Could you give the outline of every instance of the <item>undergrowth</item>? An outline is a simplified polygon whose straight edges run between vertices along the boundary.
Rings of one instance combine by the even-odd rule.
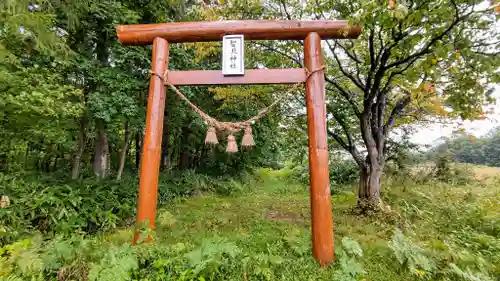
[[[8,243],[24,237],[34,232],[38,232],[46,236],[51,236],[56,234],[69,234],[77,232],[94,234],[111,230],[121,226],[128,226],[133,223],[138,183],[138,178],[127,178],[121,181],[108,180],[102,181],[91,179],[76,181],[71,181],[45,174],[20,171],[14,174],[0,174],[1,195],[8,195],[11,203],[10,208],[0,208],[0,245]],[[229,196],[242,193],[244,188],[249,188],[251,180],[248,175],[242,175],[242,180],[231,178],[214,178],[188,170],[181,173],[177,172],[162,173],[158,186],[158,203],[160,207],[178,198],[201,195],[207,193]],[[247,184],[241,185],[244,180]]]
[[[374,280],[494,281],[500,278],[500,192],[497,185],[480,183],[466,185],[439,181],[425,183],[385,184],[383,195],[384,211],[369,217],[355,215],[352,209],[356,201],[355,193],[345,187],[332,195],[335,223],[335,244],[336,262],[325,269],[320,269],[312,257],[309,212],[308,187],[296,182],[293,169],[274,170],[260,169],[252,175],[246,175],[239,179],[218,179],[186,173],[182,175],[164,175],[160,182],[159,212],[153,242],[134,246],[130,245],[133,233],[131,225],[135,207],[136,178],[125,183],[107,182],[75,182],[66,184],[39,178],[35,180],[28,177],[5,177],[1,179],[12,197],[11,206],[0,209],[2,244],[0,250],[0,280],[149,280]],[[89,220],[95,224],[96,230],[89,230]],[[62,216],[57,210],[65,209]]]

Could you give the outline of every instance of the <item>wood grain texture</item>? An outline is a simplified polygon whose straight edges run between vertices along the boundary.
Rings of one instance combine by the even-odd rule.
[[[151,24],[119,25],[116,28],[119,41],[123,44],[128,45],[146,45],[151,44],[156,37],[161,37],[171,43],[214,41],[220,41],[224,35],[233,34],[244,34],[246,40],[303,40],[311,32],[316,32],[322,39],[345,38],[357,38],[361,32],[361,27],[354,26],[350,26],[347,21],[309,20],[240,20],[238,21],[214,21],[192,22],[182,22]]]
[[[319,71],[312,74],[306,82],[306,101],[308,124],[309,150],[310,192],[311,214],[313,254],[321,266],[326,266],[334,260],[334,251],[333,228],[329,173],[326,118],[325,89],[324,71]],[[324,63],[322,55],[321,42],[320,36],[316,33],[311,33],[306,38],[304,44],[304,64],[306,68],[311,70],[320,69]]]
[[[168,82],[176,86],[199,85],[231,85],[254,84],[293,84],[301,82],[305,82],[306,76],[305,70],[301,68],[295,69],[255,69],[245,70],[245,76],[224,76],[220,70],[201,70],[179,71],[169,71],[167,75]]]
[[[149,228],[154,229],[155,227],[157,196],[162,140],[164,112],[166,95],[166,91],[163,80],[157,76],[151,74],[148,102],[147,106],[146,127],[143,143],[141,162],[139,191],[137,213],[137,225],[139,226],[147,220]],[[152,71],[156,73],[164,73],[168,66],[169,47],[167,41],[161,38],[155,38],[153,45]],[[134,236],[134,243],[137,243],[140,233],[136,232]],[[148,240],[152,240],[149,236]]]

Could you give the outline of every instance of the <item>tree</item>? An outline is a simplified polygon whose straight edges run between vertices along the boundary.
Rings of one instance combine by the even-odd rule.
[[[474,118],[482,113],[482,105],[489,100],[489,83],[497,82],[498,77],[495,73],[499,60],[490,58],[496,54],[489,52],[492,46],[498,46],[499,38],[494,28],[495,19],[490,9],[481,10],[472,2],[455,2],[414,1],[405,3],[399,3],[393,11],[375,2],[366,2],[357,7],[348,3],[344,6],[338,5],[339,15],[357,14],[353,23],[363,24],[364,30],[363,34],[357,41],[347,42],[338,40],[327,44],[332,55],[334,67],[338,70],[326,77],[334,92],[342,97],[346,105],[329,107],[329,111],[342,130],[330,129],[328,133],[350,152],[360,168],[359,205],[372,207],[380,202],[380,182],[387,153],[387,138],[397,122],[406,122],[405,117],[419,120],[423,117],[431,115],[440,115],[459,116],[463,118]],[[357,134],[350,129],[351,116],[356,116],[360,136],[367,151],[366,158],[360,154],[355,141]],[[326,17],[324,13],[315,13],[315,16]],[[363,12],[359,13],[359,8],[363,8]]]
[[[500,167],[500,128],[494,128],[485,136],[478,138],[472,135],[469,135],[464,132],[458,132],[450,138],[445,140],[445,142],[436,146],[426,154],[430,158],[442,153],[448,153],[456,162],[478,164]]]
[[[171,0],[116,0],[25,1],[0,2],[0,92],[0,148],[9,158],[24,159],[25,168],[34,167],[48,171],[71,168],[71,178],[81,178],[80,171],[93,171],[87,175],[105,178],[114,170],[119,180],[128,166],[139,166],[151,63],[151,48],[123,46],[116,39],[115,24],[166,22],[170,21],[199,20],[199,15],[195,1]],[[214,149],[206,148],[203,142],[206,130],[203,120],[180,99],[169,91],[165,113],[163,150],[163,162],[173,169],[193,169],[213,175],[238,173],[252,164],[272,165],[277,151],[274,131],[279,123],[272,113],[255,125],[257,148],[234,155],[226,155],[223,145]],[[269,93],[274,89],[242,91],[245,95],[229,95],[221,88],[192,87],[181,89],[191,100],[211,115],[222,120],[241,120],[256,114],[258,110],[271,102]],[[220,69],[220,49],[204,57],[196,53],[204,48],[193,49],[191,45],[170,44],[169,69]],[[129,155],[136,153],[135,162]]]
[[[351,23],[364,27],[361,36],[355,40],[340,39],[326,41],[324,51],[328,70],[325,75],[327,86],[328,135],[353,156],[360,170],[360,177],[358,206],[364,208],[377,207],[380,201],[381,178],[387,155],[387,141],[393,128],[435,116],[452,118],[473,119],[482,114],[482,106],[491,100],[492,85],[500,80],[498,75],[500,37],[493,9],[483,2],[462,0],[436,1],[423,0],[394,2],[389,8],[387,2],[370,0],[356,1],[327,1],[319,0],[306,2],[276,0],[272,1],[250,1],[254,8],[247,3],[243,6],[235,1],[223,1],[226,5],[219,8],[226,11],[225,16],[296,19],[349,19]],[[282,43],[266,43],[261,48],[279,53],[291,65],[301,63],[302,42]]]
[[[77,127],[73,120],[83,114],[82,97],[82,92],[77,88],[65,83],[65,71],[73,54],[62,37],[53,28],[56,16],[48,11],[40,10],[38,5],[34,4],[30,1],[8,1],[0,3],[0,90],[2,94],[0,98],[0,146],[3,152],[11,154],[25,154],[27,158],[33,154],[37,162],[47,170],[51,164],[55,166],[62,152],[73,146],[72,134]]]

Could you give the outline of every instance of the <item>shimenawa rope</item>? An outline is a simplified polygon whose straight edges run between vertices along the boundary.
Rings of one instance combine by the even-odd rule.
[[[235,141],[234,134],[242,130],[245,131],[242,142],[242,146],[247,147],[255,145],[253,139],[251,125],[265,115],[281,101],[299,86],[302,82],[297,83],[280,97],[268,106],[260,110],[258,114],[244,121],[238,122],[224,122],[216,119],[204,112],[193,103],[181,92],[172,84],[168,82],[168,70],[166,70],[163,75],[150,71],[150,75],[153,75],[159,78],[168,86],[196,112],[210,125],[205,140],[205,144],[214,145],[218,144],[216,133],[216,130],[229,132],[228,141],[227,152],[237,152],[237,146]],[[306,72],[306,81],[315,73],[325,69],[325,65],[323,65],[317,69],[310,71],[306,68],[304,68]]]

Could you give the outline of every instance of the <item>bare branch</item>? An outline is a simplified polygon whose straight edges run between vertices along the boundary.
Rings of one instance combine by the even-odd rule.
[[[366,83],[366,87],[365,91],[367,91],[370,84],[371,84],[372,74],[374,72],[376,65],[375,61],[376,61],[374,49],[374,31],[372,28],[370,31],[369,38],[368,43],[369,41],[369,45],[370,65],[370,70],[367,77]]]
[[[363,86],[361,81],[357,79],[351,74],[347,72],[346,71],[341,63],[339,58],[335,51],[336,47],[336,45],[332,47],[329,41],[327,41],[327,45],[328,45],[333,55],[335,60],[337,63],[340,70],[343,74],[345,76],[351,80],[355,85],[363,91],[364,91],[364,86]]]
[[[341,137],[340,135],[336,134],[333,130],[329,129],[327,131],[328,135],[330,135],[341,147],[347,151],[349,151],[349,147],[348,146],[345,142]]]
[[[407,95],[399,100],[396,104],[391,112],[389,117],[386,123],[383,128],[383,132],[384,136],[388,136],[387,135],[394,125],[397,118],[400,117],[403,111],[406,107],[411,101],[411,96],[412,95],[408,94]]]
[[[286,4],[286,0],[282,0],[284,1],[281,1],[281,3],[283,7],[284,12],[288,20],[292,20],[292,18],[290,14],[287,9]]]
[[[253,41],[250,43],[260,47],[266,48],[267,50],[275,52],[285,57],[286,57],[302,67],[303,64],[302,63],[299,59],[295,58],[292,56],[280,50],[276,49],[276,48],[259,42]]]
[[[329,78],[325,75],[325,79],[326,81],[334,86],[342,96],[343,97],[348,101],[357,117],[360,118],[361,118],[361,112],[359,108],[359,106],[350,93],[342,87],[335,81]]]
[[[347,49],[347,48],[343,46],[343,45],[338,42],[338,40],[333,40],[336,45],[340,47],[347,56],[354,61],[359,64],[363,63],[354,53],[350,53]]]
[[[403,69],[396,71],[391,72],[384,86],[380,92],[382,93],[386,93],[389,89],[390,84],[393,78],[404,73],[404,72],[418,60],[418,57],[416,57],[406,65]]]
[[[327,106],[328,110],[332,115],[337,122],[341,127],[347,139],[347,144],[340,136],[330,129],[327,130],[328,134],[332,137],[347,151],[351,154],[358,165],[363,165],[363,159],[353,140],[352,135],[350,132],[349,127],[343,118],[336,113],[338,112],[329,106]]]
[[[381,81],[385,74],[386,70],[385,66],[388,61],[390,57],[392,48],[396,46],[404,37],[401,32],[399,35],[394,38],[394,41],[391,45],[381,46],[380,51],[377,55],[375,62],[377,64],[371,66],[372,72],[375,72],[375,76],[373,78],[373,83],[370,87],[367,83],[365,93],[365,106],[369,107],[373,103],[373,99],[374,99],[378,91],[380,93],[379,89]],[[381,29],[379,32],[379,36],[382,31]],[[377,71],[377,66],[379,66]]]
[[[477,51],[472,51],[477,54],[486,56],[497,57],[499,54],[500,56],[500,50],[499,52],[489,53]]]

